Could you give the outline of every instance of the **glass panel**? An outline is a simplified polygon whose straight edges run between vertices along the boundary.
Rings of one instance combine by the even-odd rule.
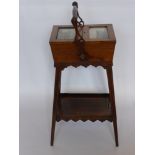
[[[96,28],[90,28],[89,31],[89,38],[92,39],[102,39],[103,40],[104,39],[105,40],[109,38],[108,35],[107,28],[105,27],[98,27]]]
[[[61,28],[58,30],[57,39],[60,40],[74,40],[75,36],[75,30],[72,28]]]

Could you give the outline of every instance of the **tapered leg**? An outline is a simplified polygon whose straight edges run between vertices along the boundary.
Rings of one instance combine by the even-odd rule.
[[[113,124],[115,136],[115,141],[117,148],[119,146],[118,139],[118,135],[117,126],[117,122],[116,118],[113,120]]]
[[[52,122],[51,135],[51,146],[53,146],[54,140],[55,127],[56,121],[56,110],[55,105],[53,105],[53,109]]]
[[[55,81],[54,94],[53,109],[52,121],[51,136],[51,146],[53,146],[54,140],[55,127],[56,121],[56,117],[59,111],[59,104],[58,106],[60,92],[61,82],[61,70],[57,67],[56,66],[55,77]]]
[[[115,97],[114,90],[113,77],[112,66],[108,67],[106,69],[108,81],[109,90],[111,103],[112,107],[111,105],[112,109],[113,115],[113,124],[115,136],[115,141],[117,147],[119,145],[118,141],[118,137],[117,124],[117,122],[116,110],[115,103]]]

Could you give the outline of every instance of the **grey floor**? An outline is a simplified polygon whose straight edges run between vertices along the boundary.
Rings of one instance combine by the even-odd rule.
[[[50,135],[51,121],[52,105],[51,101],[54,100],[49,96],[45,95],[41,94],[43,95],[20,96],[20,155],[80,155],[78,154],[85,155],[130,155],[134,155],[134,103],[128,99],[121,97],[121,99],[117,99],[117,109],[118,121],[119,141],[120,145],[117,149],[115,146],[113,129],[111,123],[106,121],[102,123],[98,121],[94,123],[89,121],[85,122],[80,121],[76,122],[71,121],[67,122],[62,121],[56,124],[55,140],[54,147],[50,147]]]

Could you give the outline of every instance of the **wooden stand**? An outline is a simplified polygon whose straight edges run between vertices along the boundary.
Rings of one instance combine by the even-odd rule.
[[[112,61],[113,55],[112,50],[114,53],[114,48],[113,44],[115,41],[114,32],[112,31],[108,31],[109,36],[113,37],[113,39],[99,41],[101,43],[95,42],[99,46],[92,46],[89,41],[88,46],[86,41],[85,45],[89,60],[81,61],[77,54],[74,50],[74,44],[72,40],[68,40],[66,41],[57,39],[57,35],[59,26],[53,28],[54,30],[51,35],[50,43],[55,62],[56,71],[55,72],[55,85],[54,92],[53,115],[52,119],[51,140],[51,145],[53,145],[54,140],[54,136],[56,121],[62,120],[67,121],[71,120],[76,121],[80,120],[84,121],[88,120],[93,121],[100,120],[98,121],[103,121],[107,120],[113,123],[115,138],[116,147],[118,145],[118,141],[117,122],[115,102],[114,87],[113,82]],[[109,90],[109,94],[74,94],[62,93],[60,92],[61,88],[61,73],[63,69],[69,66],[77,67],[81,65],[85,67],[91,65],[95,67],[101,66],[106,70],[108,82]],[[91,50],[95,51],[91,48],[94,47],[98,53],[99,49],[100,49],[104,52],[100,55],[92,55]],[[106,25],[110,30],[112,30],[112,25]],[[66,55],[67,52],[74,53],[70,55]],[[91,42],[94,45],[94,41]],[[65,59],[66,56],[69,59]]]

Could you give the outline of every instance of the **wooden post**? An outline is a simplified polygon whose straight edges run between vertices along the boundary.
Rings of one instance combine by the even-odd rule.
[[[108,66],[110,67],[106,67],[107,76],[108,80],[109,91],[110,95],[110,99],[112,107],[113,119],[113,124],[115,136],[115,141],[117,147],[119,145],[118,141],[118,137],[117,124],[117,117],[116,112],[115,99],[114,88],[113,79],[113,75],[112,66]]]
[[[59,99],[61,88],[61,71],[60,67],[56,67],[55,76],[55,81],[54,94],[53,109],[52,123],[51,134],[51,146],[53,146],[54,138],[55,129],[56,119],[57,115],[59,111],[58,105]]]

